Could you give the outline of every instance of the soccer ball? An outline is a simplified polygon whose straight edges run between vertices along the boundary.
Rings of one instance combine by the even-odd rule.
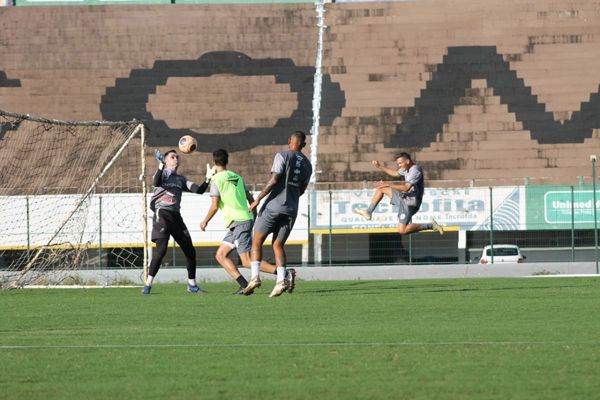
[[[179,149],[182,153],[188,154],[193,152],[197,147],[197,143],[196,139],[191,136],[187,135],[180,137],[178,145]]]

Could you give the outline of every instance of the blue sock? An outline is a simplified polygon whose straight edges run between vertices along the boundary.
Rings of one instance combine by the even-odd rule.
[[[367,208],[367,212],[370,214],[372,214],[377,206],[377,204],[369,204],[371,205]]]
[[[425,223],[427,224],[422,224],[422,230],[432,230],[433,228],[433,224],[431,223]]]

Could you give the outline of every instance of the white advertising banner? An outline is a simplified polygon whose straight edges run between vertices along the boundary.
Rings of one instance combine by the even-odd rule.
[[[93,196],[85,202],[81,203],[81,195],[15,196],[0,196],[0,207],[8,212],[0,213],[0,249],[33,247],[43,245],[75,245],[83,243],[93,246],[100,245],[141,245],[143,241],[143,233],[142,194],[108,194],[100,196]]]
[[[489,230],[492,208],[494,230],[525,230],[525,187],[498,187],[492,188],[426,189],[420,210],[413,218],[414,223],[425,223],[434,218],[443,225],[462,230]],[[355,233],[362,231],[374,232],[396,228],[398,222],[396,206],[392,206],[385,196],[373,214],[371,222],[354,213],[355,208],[367,208],[375,191],[371,190],[310,191],[301,197],[298,216],[289,243],[307,243],[309,232],[308,204],[310,199],[310,221],[311,231],[351,231]],[[143,232],[141,194],[105,194],[93,196],[89,206],[71,216],[71,222],[65,225],[57,236],[52,240],[52,244],[69,243],[87,243],[91,245],[118,246],[141,245]],[[64,195],[60,196],[0,196],[0,249],[45,245],[67,219],[79,202],[80,196]],[[198,228],[212,202],[210,196],[184,193],[182,201],[182,216],[196,245],[217,245],[226,234],[221,213],[217,213],[204,233]],[[152,224],[152,213],[148,210],[148,235],[150,235]],[[145,204],[149,204],[150,194]]]
[[[469,188],[447,189],[426,188],[420,210],[413,218],[414,223],[428,223],[433,218],[445,226],[456,227],[461,230],[489,230],[491,205],[493,205],[494,230],[514,230],[525,229],[524,192],[521,187],[496,187],[490,194],[490,188],[482,188]],[[376,190],[367,189],[363,190],[313,191],[311,201],[311,230],[371,230],[395,228],[398,223],[398,207],[391,205],[389,200],[385,195],[373,214],[372,220],[368,221],[353,211],[357,208],[367,208]]]
[[[133,246],[142,245],[143,227],[142,195],[138,194],[107,194],[92,196],[85,207],[78,207],[81,197],[77,195],[43,196],[0,196],[0,207],[3,211],[0,215],[0,249],[25,249],[30,246],[88,243],[91,246]],[[221,212],[217,212],[209,224],[205,232],[201,231],[199,225],[204,218],[211,203],[211,197],[206,193],[202,195],[183,193],[181,214],[196,245],[218,245],[226,233]],[[300,212],[288,241],[290,243],[308,243],[308,196],[302,196],[300,203]],[[152,225],[152,212],[148,209],[148,237],[150,237]],[[149,205],[149,194],[145,205]]]
[[[211,204],[211,198],[208,193],[201,195],[188,193],[184,193],[182,200],[182,207],[181,211],[182,217],[188,228],[192,237],[194,243],[215,244],[219,244],[227,232],[222,218],[222,214],[219,210],[210,222],[205,232],[201,231],[199,225],[203,220]],[[291,234],[288,239],[288,243],[308,243],[308,196],[304,195],[300,199],[298,216]],[[267,241],[270,244],[270,235]],[[149,223],[151,227],[152,222],[150,219]],[[253,195],[258,196],[258,192]],[[150,212],[149,217],[153,217]]]

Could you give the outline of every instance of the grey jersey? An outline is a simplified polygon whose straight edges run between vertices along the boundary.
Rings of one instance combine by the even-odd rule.
[[[277,213],[293,216],[297,215],[299,204],[299,198],[306,188],[312,173],[312,166],[309,160],[303,153],[291,150],[275,154],[276,155],[270,172],[280,175],[276,185],[270,193],[261,209],[268,209]]]
[[[421,205],[424,192],[424,179],[422,167],[418,165],[414,164],[407,170],[399,169],[398,172],[403,177],[406,182],[410,182],[412,186],[410,190],[406,192],[401,192],[401,195],[408,205],[417,207],[417,209]]]
[[[203,183],[200,187],[192,182],[187,180],[185,176],[177,174],[175,170],[170,169],[158,170],[155,174],[153,180],[154,190],[150,203],[150,207],[153,211],[157,209],[164,209],[172,211],[179,212],[181,207],[180,205],[183,191],[198,193],[204,193],[209,184]]]

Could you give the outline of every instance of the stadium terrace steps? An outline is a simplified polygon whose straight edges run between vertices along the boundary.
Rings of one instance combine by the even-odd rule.
[[[497,106],[479,106],[465,105],[462,101],[454,107],[453,114],[449,116],[449,123],[444,125],[443,132],[437,135],[436,141],[416,155],[420,161],[431,166],[436,165],[431,163],[444,163],[445,168],[436,172],[436,179],[456,180],[467,179],[475,170],[478,179],[492,179],[498,173],[500,165],[513,170],[516,176],[536,176],[535,171],[544,171],[545,183],[556,181],[575,183],[577,174],[569,176],[573,170],[587,168],[589,162],[586,157],[581,157],[590,146],[598,148],[600,144],[597,133],[584,144],[541,144],[531,138],[530,131],[523,130],[521,122],[516,122],[516,116],[501,104]],[[475,80],[470,83],[478,90],[465,90],[466,94],[480,93],[484,98],[494,98],[493,90],[486,90],[486,80]],[[506,129],[495,129],[503,125]]]
[[[333,126],[322,128],[321,140],[325,140],[323,132],[350,139],[352,130],[341,128],[359,122],[351,116],[371,115],[379,138],[386,144],[374,152],[369,152],[373,144],[363,145],[361,135],[356,143],[365,158],[391,159],[398,148],[410,150],[418,161],[426,164],[427,174],[436,179],[483,179],[488,185],[491,179],[503,179],[507,172],[497,167],[498,163],[519,165],[529,176],[537,176],[545,182],[573,182],[576,176],[589,174],[589,157],[580,155],[600,150],[597,130],[581,143],[539,143],[524,126],[524,122],[541,126],[548,123],[547,111],[556,122],[568,120],[599,90],[600,74],[595,66],[600,58],[600,15],[596,1],[579,4],[520,1],[501,3],[436,2],[426,0],[408,5],[390,4],[381,5],[337,4],[328,15],[330,29],[328,35],[337,39],[326,43],[328,61],[344,89],[352,93],[342,118],[338,118]],[[481,76],[473,86],[452,87],[452,81],[446,86],[434,86],[442,65],[459,70],[465,66],[475,75]],[[422,126],[437,126],[432,139],[422,140],[415,145],[398,137],[391,146],[388,139],[398,135],[403,125],[411,117],[417,122],[406,127],[403,134],[417,136]],[[493,44],[500,60],[495,64],[484,64],[480,55],[467,48]],[[395,118],[383,118],[384,111],[376,112],[377,100],[383,107],[394,101]],[[463,57],[459,61],[447,59],[449,46],[462,46]],[[378,178],[379,172],[367,169],[357,175],[357,179]],[[328,153],[318,157],[326,167],[322,170],[332,171],[327,165]],[[504,67],[514,72],[514,76],[501,76]],[[330,172],[328,180],[335,180],[342,172]],[[397,49],[399,58],[390,58],[390,49]],[[515,168],[516,178],[523,174]],[[327,139],[327,143],[336,143],[336,139]]]
[[[599,132],[590,130],[586,138],[570,143],[542,143],[524,126],[548,126],[548,119],[568,122],[600,88],[600,1],[574,2],[563,0],[492,0],[474,3],[470,0],[421,0],[414,2],[350,3],[326,4],[323,76],[338,86],[340,93],[325,90],[319,137],[319,179],[327,182],[358,181],[382,178],[370,164],[371,158],[391,162],[394,153],[406,149],[425,165],[428,178],[456,180],[458,186],[472,179],[485,185],[525,176],[553,183],[573,182],[576,176],[589,174],[589,153],[600,153]],[[164,125],[154,125],[148,134],[148,166],[154,167],[153,148],[173,148],[181,132],[234,134],[248,128],[271,129],[276,123],[290,131],[301,128],[308,132],[312,123],[312,74],[317,48],[316,17],[313,4],[199,5],[129,5],[86,7],[8,7],[0,16],[0,31],[3,45],[0,66],[8,81],[0,90],[0,108],[45,117],[65,119],[130,119],[134,117],[164,121]],[[232,139],[228,146],[244,145],[231,155],[232,168],[243,175],[249,184],[265,184],[274,153],[286,148],[285,140],[270,131],[262,136]],[[243,77],[231,72],[223,55],[205,64],[212,76],[204,76],[186,63],[215,52],[243,54],[253,60],[281,60],[269,71],[253,69]],[[189,178],[200,182],[204,176],[196,167],[210,160],[208,151],[185,157]],[[341,111],[325,101],[333,96],[341,98]],[[290,81],[303,68],[302,77],[293,90]],[[213,146],[209,139],[203,139],[205,148]]]
[[[443,134],[443,142],[432,143],[432,145],[444,146],[441,144],[452,143],[458,143],[457,148],[460,148],[460,143],[474,143],[490,141],[497,139],[507,142],[516,143],[518,146],[523,144],[518,142],[526,141],[527,142],[531,141],[530,135],[528,131],[507,131],[469,131],[451,132],[445,131],[440,136],[440,138]]]
[[[512,177],[514,182],[514,178],[536,177],[540,177],[539,172],[539,168],[521,168],[513,163],[509,164],[504,163],[496,168],[482,169],[478,171],[477,179],[493,179],[502,174],[506,177]],[[573,167],[565,167],[555,168],[544,168],[545,173],[544,178],[559,178],[567,175],[569,179],[562,182],[564,184],[576,184],[578,175],[577,171],[581,168]],[[474,179],[472,170],[465,169],[457,170],[450,170],[443,172],[440,179],[449,180],[455,180]]]
[[[316,50],[316,39],[314,5],[310,4],[263,5],[139,5],[84,7],[44,7],[7,9],[0,23],[4,43],[1,66],[8,79],[19,79],[20,87],[0,87],[0,108],[45,117],[72,120],[151,118],[164,121],[167,129],[150,129],[147,160],[149,168],[154,168],[153,148],[174,148],[178,139],[168,129],[191,129],[201,133],[236,133],[252,127],[273,127],[277,122],[290,132],[298,128],[298,118],[289,118],[298,107],[298,93],[291,90],[289,81],[296,76],[298,68],[305,67],[310,79],[293,90],[312,90],[312,67]],[[267,182],[273,155],[285,147],[285,140],[266,137],[267,141],[247,145],[248,149],[232,154],[232,162],[250,184]],[[271,70],[248,72],[248,76],[237,76],[224,66],[214,62],[204,64],[212,76],[201,78],[178,66],[178,62],[194,61],[211,52],[230,52],[234,51],[248,56],[250,60],[281,59]],[[189,177],[197,182],[203,180],[203,173],[190,165],[201,165],[210,160],[210,152],[186,156]],[[110,89],[125,82],[128,86],[126,91],[118,96],[106,96]],[[148,74],[148,79],[131,80],[130,75]],[[309,122],[311,118],[310,104],[302,114]],[[132,110],[130,104],[144,105]],[[284,82],[275,83],[275,75]],[[210,148],[206,141],[201,144]]]

